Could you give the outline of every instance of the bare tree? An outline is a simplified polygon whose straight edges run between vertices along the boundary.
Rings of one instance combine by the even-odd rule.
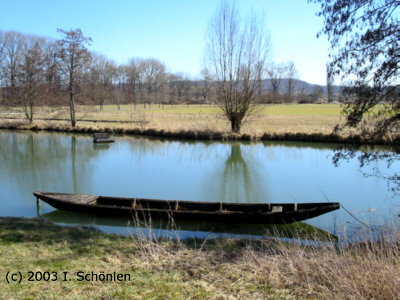
[[[181,72],[177,72],[176,74],[170,74],[169,80],[170,94],[170,99],[171,103],[175,100],[175,96],[177,96],[177,101],[180,103],[184,94],[185,86],[185,82],[187,81],[185,78],[185,74]]]
[[[3,31],[1,29],[0,32],[0,90],[1,88],[0,95],[0,103],[2,103],[3,91],[3,87],[5,86],[3,81],[4,79],[4,75],[2,66],[3,64],[3,56],[5,45],[5,35]]]
[[[267,74],[271,84],[271,86],[272,92],[274,100],[272,101],[277,102],[279,97],[279,91],[281,84],[283,78],[285,73],[285,66],[282,64],[278,64],[272,63],[268,69]]]
[[[45,98],[47,102],[52,108],[59,99],[61,88],[61,76],[60,72],[59,62],[57,57],[60,50],[59,46],[57,42],[51,39],[47,38],[44,47],[43,51],[44,59],[44,74],[47,85]]]
[[[175,85],[176,75],[171,73],[167,75],[167,79],[168,93],[168,97],[169,103],[173,104],[176,96],[176,90]]]
[[[100,110],[102,110],[104,105],[107,100],[111,98],[111,94],[113,90],[114,77],[116,76],[117,68],[115,61],[109,59],[103,55],[99,54],[95,54],[92,58],[92,73],[91,78],[94,90],[92,92],[95,100],[100,106]]]
[[[3,53],[5,46],[5,39],[3,30],[0,29],[0,64],[1,62],[3,57]]]
[[[137,83],[139,76],[139,69],[138,65],[139,63],[137,58],[131,58],[125,68],[125,71],[127,75],[127,83],[129,87],[129,94],[132,98],[134,104],[136,107],[137,99]]]
[[[334,80],[333,69],[330,63],[327,63],[326,66],[326,80],[327,88],[328,102],[332,102],[333,100],[333,86]]]
[[[76,123],[75,106],[75,95],[79,92],[78,86],[80,77],[82,74],[84,65],[91,59],[91,55],[85,45],[91,45],[92,39],[83,36],[81,29],[72,29],[68,31],[61,29],[56,30],[64,35],[63,39],[59,40],[58,41],[60,48],[59,59],[60,57],[60,67],[66,77],[66,81],[68,84],[68,90],[70,98],[69,105],[70,103],[70,112],[71,126],[75,127]]]
[[[151,104],[151,96],[154,95],[154,101],[157,102],[158,98],[158,93],[161,88],[166,82],[167,78],[166,77],[166,66],[160,61],[156,59],[151,58],[144,60],[144,77],[146,88],[148,98],[149,108]]]
[[[123,65],[119,65],[117,68],[115,76],[116,76],[116,81],[117,87],[114,92],[114,98],[116,102],[118,110],[120,110],[120,104],[126,102],[127,86],[128,79],[127,66]]]
[[[201,71],[201,81],[198,87],[201,93],[201,95],[203,98],[203,102],[206,103],[208,97],[210,96],[212,88],[212,79],[210,74],[209,73],[208,69],[204,68]]]
[[[250,113],[253,112],[257,101],[256,95],[260,82],[260,69],[264,69],[269,58],[270,48],[269,35],[264,31],[265,27],[265,23],[263,18],[258,18],[254,13],[244,22],[240,17],[237,9],[234,4],[227,1],[222,1],[219,8],[209,24],[207,33],[205,57],[206,66],[214,80],[216,88],[215,90],[217,103],[231,123],[231,130],[234,132],[240,132],[243,122]]]
[[[299,103],[307,103],[309,101],[308,94],[308,84],[306,82],[302,81],[301,80],[299,87],[299,92],[298,99]]]
[[[46,87],[44,79],[44,69],[45,59],[43,51],[44,49],[45,39],[34,36],[25,36],[22,47],[22,58],[20,63],[18,66],[18,71],[16,76],[18,88],[18,97],[25,114],[30,123],[33,123],[34,107],[38,99],[42,97],[46,94],[45,89]]]
[[[323,92],[323,88],[321,86],[317,85],[315,85],[313,93],[313,102],[316,102],[320,100],[322,96]]]
[[[181,80],[182,94],[184,98],[184,102],[188,103],[186,104],[190,103],[191,99],[192,91],[192,80],[189,74],[185,74],[182,81]]]
[[[144,59],[140,58],[131,58],[128,63],[127,67],[128,83],[130,88],[130,92],[133,97],[133,101],[136,108],[136,104],[141,102],[145,100],[146,88],[145,81],[145,77],[146,63]]]
[[[287,81],[286,84],[286,92],[288,99],[289,102],[291,102],[296,89],[297,84],[297,80],[298,80],[300,76],[298,71],[293,61],[289,61],[286,65],[286,77]]]
[[[2,52],[1,71],[2,71],[6,97],[9,105],[17,105],[17,80],[18,66],[20,65],[22,57],[22,48],[24,40],[24,35],[18,32],[13,31],[9,31],[4,33],[4,39],[2,48]]]

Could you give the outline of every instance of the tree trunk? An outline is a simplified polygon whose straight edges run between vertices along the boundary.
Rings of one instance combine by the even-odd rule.
[[[33,108],[33,104],[31,101],[30,106],[30,110],[29,123],[32,124],[33,122],[33,113],[34,115]]]
[[[72,93],[70,93],[70,110],[71,122],[71,126],[74,127],[75,127],[76,123],[75,108],[74,94]]]
[[[232,117],[231,118],[231,128],[232,132],[236,133],[240,133],[241,127],[242,119],[236,116]]]

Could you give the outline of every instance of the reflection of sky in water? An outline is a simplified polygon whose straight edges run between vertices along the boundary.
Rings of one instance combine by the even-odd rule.
[[[366,222],[381,223],[388,219],[388,213],[399,214],[399,198],[392,199],[384,180],[374,177],[365,178],[359,170],[357,159],[334,168],[330,158],[333,153],[334,146],[326,144],[318,144],[270,142],[262,143],[173,141],[132,137],[114,137],[115,143],[104,146],[94,146],[90,135],[78,135],[0,131],[0,188],[2,209],[0,216],[36,216],[36,204],[31,192],[38,190],[130,197],[235,202],[339,202],[359,219]],[[357,222],[342,209],[308,221],[308,223],[333,232],[335,220],[342,224]],[[378,162],[366,167],[364,171],[371,172],[374,167],[385,169],[386,165]],[[41,213],[51,212],[52,208],[44,204]],[[400,168],[397,161],[392,169]]]

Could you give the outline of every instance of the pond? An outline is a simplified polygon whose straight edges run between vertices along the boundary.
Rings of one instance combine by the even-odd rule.
[[[7,131],[0,130],[0,216],[37,217],[47,218],[61,224],[81,224],[92,225],[104,231],[122,234],[134,234],[178,235],[181,239],[192,236],[203,238],[210,235],[231,234],[262,236],[268,231],[276,231],[270,227],[184,222],[171,224],[167,221],[149,220],[136,224],[134,220],[106,218],[60,212],[42,202],[39,213],[33,193],[39,190],[46,191],[128,197],[138,197],[160,199],[233,202],[241,203],[296,202],[339,202],[344,206],[340,210],[306,221],[301,227],[314,228],[339,236],[344,231],[354,233],[363,223],[375,226],[385,226],[389,223],[398,223],[399,201],[388,188],[386,180],[375,177],[365,177],[363,173],[371,173],[374,168],[386,170],[386,162],[378,161],[360,170],[357,159],[342,163],[338,168],[332,164],[332,157],[338,145],[333,144],[288,142],[237,142],[174,140],[133,136],[114,136],[115,144],[94,144],[90,134],[79,134]],[[398,169],[399,165],[397,161],[391,168]]]

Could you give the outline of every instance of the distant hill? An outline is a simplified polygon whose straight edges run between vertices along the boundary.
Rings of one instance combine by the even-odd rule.
[[[322,85],[312,84],[302,80],[295,80],[295,93],[303,91],[307,94],[312,94],[318,86],[321,88],[324,94],[327,94],[327,89],[326,85]],[[271,80],[267,79],[263,79],[263,91],[266,92],[272,90]],[[288,84],[288,79],[284,78],[285,79],[282,79],[280,84],[279,91],[281,93],[285,93],[287,84]],[[333,94],[340,94],[341,88],[340,86],[334,85],[333,88]],[[204,82],[200,81],[192,81],[192,85],[198,86],[202,86]]]
[[[295,92],[299,92],[303,91],[310,94],[314,92],[317,87],[320,87],[325,94],[327,93],[327,89],[326,85],[323,85],[311,84],[305,81],[301,80],[295,80]],[[282,79],[280,84],[279,91],[280,93],[284,93],[288,84],[288,79],[284,78],[285,79]],[[263,89],[264,91],[268,91],[272,89],[271,81],[269,79],[265,79],[264,81],[263,79]],[[340,92],[340,86],[334,85],[333,88],[333,94],[339,94]]]

